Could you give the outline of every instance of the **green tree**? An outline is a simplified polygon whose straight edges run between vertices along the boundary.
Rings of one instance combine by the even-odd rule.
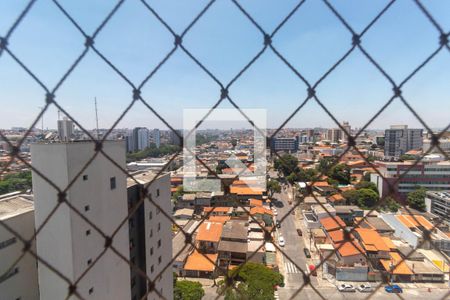
[[[176,191],[172,196],[172,200],[175,206],[177,204],[179,197],[183,195],[184,191],[183,186],[179,185],[181,186],[178,186]]]
[[[416,157],[413,155],[408,154],[404,154],[400,156],[399,159],[403,161],[410,160],[416,160]]]
[[[3,180],[0,180],[0,195],[12,192],[19,191],[25,191],[32,188],[32,178],[31,171],[25,171],[20,173],[14,174],[9,174],[4,176]]]
[[[336,159],[334,158],[328,157],[324,157],[319,161],[319,165],[317,167],[318,171],[326,175],[329,175],[330,172],[332,167],[336,162]]]
[[[279,273],[272,270],[262,264],[247,262],[240,270],[236,271],[232,270],[229,276],[233,278],[237,281],[236,286],[237,292],[234,288],[224,286],[225,281],[220,282],[220,288],[226,288],[225,297],[226,300],[242,299],[255,300],[270,300],[274,299],[274,287],[283,283],[283,276]]]
[[[426,191],[427,190],[422,187],[420,187],[413,191],[408,193],[407,198],[408,205],[412,208],[420,211],[424,211],[426,210],[426,206],[425,201]]]
[[[287,176],[286,179],[290,184],[292,184],[297,181],[297,177],[296,173],[293,172]]]
[[[365,181],[361,181],[355,185],[355,188],[358,189],[366,188],[370,189],[374,191],[378,194],[379,193],[377,187],[373,182]]]
[[[139,160],[147,158],[155,158],[164,156],[169,154],[173,154],[179,151],[180,151],[180,147],[177,145],[168,145],[170,144],[161,145],[158,149],[154,143],[152,143],[149,147],[141,151],[136,152],[127,154],[127,162]]]
[[[397,212],[398,210],[401,206],[395,199],[389,196],[383,201],[385,202],[381,205],[381,209],[385,211],[393,212]]]
[[[379,198],[378,194],[371,189],[369,188],[361,188],[363,189],[355,190],[351,190],[343,192],[343,195],[346,199],[349,204],[356,205],[364,209],[367,209],[372,207],[378,202]]]
[[[202,287],[201,283],[193,281],[185,280],[177,280],[175,284],[174,291],[174,300],[201,300],[205,293]]]
[[[347,165],[343,164],[337,164],[331,168],[330,173],[328,174],[332,179],[336,180],[341,184],[349,184],[351,179],[350,173],[350,169]]]
[[[287,176],[292,173],[292,172],[297,173],[299,169],[298,166],[298,159],[295,157],[289,154],[285,154],[279,158],[275,159],[274,164],[274,168],[278,170],[284,174],[284,176]]]
[[[269,195],[267,195],[271,198],[272,197],[274,193],[280,193],[281,191],[281,187],[278,181],[274,180],[269,180],[267,183],[267,189],[269,193]]]

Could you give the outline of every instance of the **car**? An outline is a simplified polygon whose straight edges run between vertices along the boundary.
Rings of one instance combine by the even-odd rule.
[[[275,209],[274,208],[273,213],[276,217],[278,214],[277,210]]]
[[[297,229],[297,232],[299,236],[302,236],[303,235],[301,229]]]
[[[369,284],[361,284],[359,285],[358,285],[357,289],[361,292],[371,292],[375,289]]]
[[[278,220],[276,220],[276,226],[277,228],[281,228],[281,222]]]
[[[278,241],[278,243],[280,247],[284,247],[285,245],[285,241],[283,236],[279,236]]]
[[[356,291],[353,285],[349,284],[342,284],[338,285],[338,290],[341,292],[354,292]]]
[[[385,286],[385,291],[389,293],[402,293],[403,291],[401,287],[395,284],[393,285],[389,285]]]
[[[305,255],[307,258],[311,258],[311,255],[309,249],[305,248],[303,250]]]

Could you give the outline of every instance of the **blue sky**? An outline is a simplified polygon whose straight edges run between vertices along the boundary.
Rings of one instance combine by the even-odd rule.
[[[225,85],[263,48],[263,36],[230,0],[218,0],[184,37],[183,45]],[[84,48],[84,38],[50,0],[38,0],[9,41],[9,49],[21,59],[51,90]],[[314,83],[351,47],[351,35],[321,0],[308,0],[274,37],[273,45],[309,82]],[[173,47],[173,37],[138,0],[127,0],[95,39],[95,46],[137,86]],[[362,45],[398,84],[438,47],[439,34],[411,0],[397,0],[383,17],[362,37]],[[317,87],[318,97],[340,122],[348,120],[353,127],[361,127],[379,109],[386,103],[392,94],[391,85],[357,48],[339,67]],[[94,96],[98,99],[100,127],[110,127],[131,101],[131,88],[91,49],[84,59],[56,93],[56,100],[87,128],[95,127]],[[179,48],[168,61],[142,89],[143,98],[174,127],[181,127],[183,108],[207,108],[212,106],[220,97],[220,87]],[[242,108],[265,108],[268,112],[268,127],[278,127],[306,97],[306,87],[271,50],[267,50],[230,88],[230,95]],[[403,95],[431,127],[446,127],[450,122],[450,52],[444,49],[403,88]],[[0,129],[15,126],[29,126],[44,103],[45,92],[6,54],[0,56]],[[62,5],[87,33],[91,34],[115,5],[116,1],[96,0],[84,1],[60,0]],[[177,33],[181,33],[208,1],[159,1],[147,1]],[[267,32],[271,32],[299,1],[275,1],[248,0],[239,2]],[[345,18],[355,31],[360,32],[389,1],[334,0],[330,1]],[[311,101],[288,123],[286,127],[335,127],[334,123],[315,102]],[[419,127],[419,123],[403,104],[397,100],[369,127],[385,128],[392,124],[406,124]],[[140,126],[167,128],[144,105],[137,103],[119,124],[118,128]],[[5,34],[27,1],[0,1],[0,36]],[[450,1],[442,0],[423,1],[444,30],[450,30]],[[56,128],[57,110],[52,106],[44,116],[44,127]],[[225,101],[220,107],[227,108],[232,106]]]

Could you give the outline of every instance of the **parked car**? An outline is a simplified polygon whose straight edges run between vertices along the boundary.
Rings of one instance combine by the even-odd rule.
[[[309,249],[305,248],[303,250],[305,255],[307,258],[311,258],[311,255]]]
[[[302,232],[301,229],[297,229],[297,232],[299,236],[302,236]]]
[[[338,290],[341,292],[354,292],[356,291],[353,285],[349,284],[342,284],[338,285]]]
[[[371,292],[375,289],[369,284],[361,284],[356,288],[361,292]]]
[[[274,209],[273,212],[273,213],[276,217],[278,214],[276,209]]]
[[[284,247],[285,245],[285,241],[283,236],[279,236],[278,241],[278,243],[280,247]]]
[[[389,285],[385,286],[385,291],[389,293],[402,293],[403,291],[401,287],[395,284],[393,285]]]
[[[276,220],[276,226],[277,228],[281,228],[281,224],[279,220]]]

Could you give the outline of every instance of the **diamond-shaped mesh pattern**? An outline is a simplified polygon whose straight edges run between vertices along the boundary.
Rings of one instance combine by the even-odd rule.
[[[311,82],[277,49],[273,39],[282,27],[301,9],[306,0],[300,1],[271,32],[267,32],[237,0],[230,0],[234,6],[258,31],[261,39],[261,47],[249,62],[245,64],[229,82],[223,82],[183,44],[183,39],[216,2],[212,0],[201,10],[183,31],[177,33],[165,19],[157,12],[149,1],[141,0],[142,9],[148,12],[148,18],[156,18],[173,38],[174,44],[170,50],[142,82],[132,82],[95,44],[96,39],[114,16],[122,7],[124,0],[118,1],[96,29],[91,33],[86,32],[83,27],[64,7],[58,0],[52,0],[55,6],[80,34],[80,42],[84,48],[54,87],[47,86],[25,62],[9,48],[8,43],[16,30],[32,10],[36,0],[28,1],[24,9],[0,39],[0,59],[4,56],[8,56],[42,88],[42,96],[45,103],[21,140],[17,142],[10,141],[0,130],[0,136],[11,148],[11,159],[0,171],[1,176],[16,159],[22,162],[55,189],[58,197],[58,203],[50,212],[31,239],[26,239],[1,220],[0,225],[13,234],[23,243],[23,249],[21,254],[3,275],[14,269],[15,265],[28,253],[51,270],[68,284],[67,298],[75,295],[82,299],[77,290],[77,285],[105,253],[109,249],[137,271],[147,283],[148,293],[155,292],[159,297],[163,298],[159,291],[157,279],[152,281],[146,273],[115,249],[113,241],[119,230],[146,200],[150,202],[185,235],[185,245],[178,254],[190,245],[197,250],[191,233],[184,231],[175,221],[151,196],[148,191],[153,182],[143,185],[111,158],[102,148],[103,142],[107,139],[111,132],[137,102],[141,103],[182,140],[179,132],[175,130],[147,100],[142,92],[143,88],[172,56],[176,51],[185,53],[188,59],[195,63],[217,86],[220,96],[211,108],[211,112],[223,102],[229,102],[252,124],[251,120],[243,113],[239,106],[239,102],[232,97],[232,87],[261,56],[264,52],[271,51],[304,85],[308,95],[303,101],[289,116],[268,139],[269,142],[308,102],[316,102],[321,108],[345,134],[348,141],[346,150],[334,161],[335,165],[348,151],[356,151],[383,179],[391,188],[422,160],[423,156],[436,149],[449,160],[448,154],[439,147],[439,140],[450,127],[450,123],[440,134],[433,134],[431,149],[401,174],[393,183],[386,180],[373,164],[365,157],[355,145],[355,141],[372,122],[395,101],[403,103],[407,111],[411,112],[428,132],[433,132],[421,117],[410,105],[402,92],[403,87],[412,78],[440,52],[450,52],[449,38],[450,34],[440,25],[422,2],[418,0],[413,1],[418,11],[423,14],[436,30],[436,39],[435,50],[409,74],[402,81],[396,82],[363,45],[364,38],[370,29],[375,26],[396,1],[392,0],[359,32],[353,29],[341,13],[327,0],[323,0],[325,5],[352,37],[348,42],[348,51],[340,58],[315,82]],[[58,91],[89,52],[93,52],[130,87],[130,103],[101,139],[97,139],[58,102]],[[52,105],[69,117],[91,140],[95,141],[95,153],[86,163],[77,175],[64,189],[60,188],[21,156],[19,148],[43,115]],[[346,131],[320,98],[319,89],[322,82],[342,64],[356,50],[360,52],[379,72],[391,84],[392,94],[386,102],[353,137]],[[68,191],[88,167],[99,156],[103,156],[140,187],[140,199],[129,211],[112,234],[108,236],[91,220],[69,202],[66,197]],[[75,281],[71,281],[52,265],[52,260],[46,261],[34,252],[31,246],[41,231],[61,206],[67,206],[99,234],[104,240],[104,249]],[[303,274],[303,284],[290,298],[295,298],[309,285],[320,299],[326,299],[310,281],[311,274],[289,257],[287,253],[274,242],[275,247]],[[219,275],[225,276],[225,282],[229,288],[235,289],[235,276],[216,264]],[[327,209],[312,192],[314,181],[307,185],[307,196],[312,196],[322,208],[329,213]],[[297,200],[287,214],[279,217],[281,224],[300,204]],[[354,229],[348,230],[341,226],[347,241],[353,244],[353,240],[349,238]],[[166,171],[170,163],[180,155],[180,151],[159,171],[158,175]],[[375,291],[367,295],[368,299],[384,284],[392,284],[386,279],[376,286]],[[264,231],[266,237],[272,238],[275,228],[269,232],[255,219]],[[343,244],[321,261],[316,267],[323,265]],[[195,156],[193,157],[219,179],[214,170],[210,170],[202,160]],[[430,230],[423,234],[423,243],[430,241]],[[159,277],[164,270],[171,267],[176,255],[155,278]],[[388,195],[378,202],[372,211],[383,205]],[[196,229],[210,216],[210,211],[197,225]],[[236,201],[235,205],[247,210],[240,202]],[[196,128],[207,118],[208,114],[197,124]],[[274,153],[283,163],[283,157],[275,152]],[[362,218],[355,227],[366,220]],[[449,298],[450,292],[441,298]],[[408,207],[404,206],[405,210],[409,212]],[[211,263],[215,263],[205,256]],[[435,227],[440,225],[441,220]],[[227,290],[223,289],[222,294]]]

